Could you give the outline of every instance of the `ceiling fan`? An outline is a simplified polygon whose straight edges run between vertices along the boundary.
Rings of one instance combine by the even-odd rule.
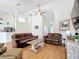
[[[42,11],[41,6],[42,5],[38,4],[38,10],[37,11],[33,11],[34,14],[35,12],[35,15],[40,14],[38,15],[42,15],[47,12]]]

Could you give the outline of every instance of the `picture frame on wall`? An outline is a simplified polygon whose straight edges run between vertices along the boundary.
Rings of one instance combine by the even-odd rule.
[[[38,29],[38,25],[35,25],[35,29]]]
[[[70,20],[72,20],[72,23],[76,31],[78,31],[79,29],[79,16],[75,17],[74,17]]]
[[[70,30],[70,23],[69,19],[61,21],[59,23],[59,30],[62,31],[66,31]]]
[[[3,20],[3,18],[0,18],[0,24],[2,24]]]
[[[3,19],[4,18],[0,18],[1,22]]]

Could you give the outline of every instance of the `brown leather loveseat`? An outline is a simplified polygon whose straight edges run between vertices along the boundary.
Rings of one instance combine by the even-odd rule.
[[[13,34],[12,37],[14,42],[15,40],[15,46],[16,44],[17,48],[24,47],[28,44],[26,42],[33,40],[38,38],[38,36],[33,36],[32,33],[19,33],[17,34]]]
[[[44,39],[46,43],[50,43],[54,44],[59,45],[61,44],[62,36],[60,33],[48,33],[47,36],[44,36]]]

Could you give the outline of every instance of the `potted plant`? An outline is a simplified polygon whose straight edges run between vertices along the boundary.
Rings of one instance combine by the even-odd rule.
[[[75,35],[74,38],[77,43],[79,43],[79,35]]]

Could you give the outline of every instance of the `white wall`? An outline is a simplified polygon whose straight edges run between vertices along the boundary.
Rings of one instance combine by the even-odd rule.
[[[55,32],[59,32],[63,34],[66,32],[64,31],[59,31],[59,22],[63,20],[70,19],[71,17],[72,8],[73,8],[75,0],[65,0],[64,3],[65,1],[64,5],[61,6],[60,9],[56,10],[55,13],[55,27],[54,25],[55,29]],[[70,28],[71,28],[73,27],[71,23]],[[69,29],[71,30],[73,29],[71,29]]]
[[[15,28],[16,26],[16,31],[15,29],[16,33],[24,33],[31,32],[31,26],[28,21],[28,17],[25,15],[19,12],[14,13],[17,15],[15,15],[16,17],[16,22],[15,20],[16,23]],[[25,20],[25,22],[19,22],[19,17],[22,18],[26,19]]]
[[[77,5],[73,3],[75,2],[75,0],[61,0],[61,1],[57,1],[58,2],[52,3],[43,8],[47,9],[45,10],[46,11],[46,14],[43,19],[44,21],[43,21],[44,23],[43,24],[44,26],[49,26],[50,24],[53,24],[54,25],[54,30],[55,32],[60,32],[63,33],[63,31],[59,31],[59,22],[66,19],[70,19],[71,18],[71,16],[78,15],[79,13],[78,13],[78,3],[77,6],[76,6],[73,8],[74,5]],[[16,21],[14,21],[14,16],[11,16],[11,18],[10,17],[7,17],[7,20],[8,20],[8,18],[10,19],[13,19],[13,20],[9,20],[9,21],[11,24],[14,24],[13,26],[15,25],[14,22],[16,22],[16,32],[31,32],[32,29],[31,29],[31,23],[28,23],[28,19],[27,16],[24,15],[25,15],[19,12],[17,12],[15,16],[15,19]],[[18,17],[23,16],[26,19],[26,22],[25,23],[20,23],[20,22],[18,22]],[[71,28],[70,27],[71,31],[74,31],[74,29],[72,23],[70,25]],[[72,10],[72,9],[74,9]],[[73,13],[73,12],[75,12]],[[77,0],[76,1],[77,1]],[[47,11],[46,10],[47,10]],[[77,12],[76,11],[77,11]],[[72,14],[72,15],[71,15]]]
[[[71,14],[71,18],[79,16],[79,4],[78,0],[75,0],[75,1]],[[71,21],[70,26],[71,26],[70,30],[72,31],[70,32],[76,32],[74,27],[73,26],[72,19],[69,21]]]
[[[2,22],[2,24],[0,24],[0,29],[6,27],[14,27],[14,19],[13,12],[4,12],[0,11],[0,18],[4,19],[1,21],[0,22]],[[8,21],[9,24],[7,24]]]
[[[46,13],[45,17],[47,18],[44,18],[43,19],[44,24],[42,25],[49,26],[51,24],[52,24],[54,28],[54,32],[59,32],[64,34],[66,32],[64,31],[59,31],[59,22],[63,20],[70,19],[71,19],[71,15],[74,4],[75,0],[63,0],[59,1],[55,3],[50,4],[44,7],[41,8],[47,9],[46,10],[45,9]],[[70,23],[70,29],[72,32],[76,32],[75,31],[73,27],[71,20]],[[47,31],[50,32],[50,30]],[[46,21],[44,20],[46,19]],[[45,21],[45,22],[44,23],[44,21]]]
[[[75,0],[75,2],[72,10],[71,17],[74,17],[79,16],[79,4],[78,0]]]
[[[39,35],[37,36],[42,37],[43,33],[43,27],[42,20],[43,20],[41,15],[36,15],[32,16],[32,30],[31,28],[33,35]],[[38,28],[36,30],[35,27],[37,24]]]

